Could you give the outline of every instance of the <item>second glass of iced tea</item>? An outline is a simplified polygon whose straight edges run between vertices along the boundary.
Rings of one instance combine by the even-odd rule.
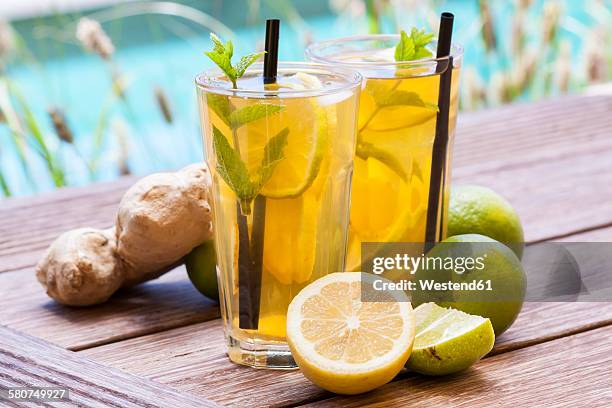
[[[451,57],[395,62],[394,57],[395,46],[399,41],[399,35],[368,35],[320,42],[310,45],[305,54],[312,61],[358,70],[365,78],[360,94],[350,218],[347,270],[359,270],[361,263],[361,242],[409,242],[416,243],[443,239],[446,234],[446,217],[448,207],[451,153],[458,106],[459,74],[463,52],[459,46],[452,46]],[[438,225],[435,238],[426,238],[426,231],[433,149],[438,111],[438,100],[441,76],[447,69],[452,69],[450,98],[448,139],[445,145],[445,157],[443,173],[439,206],[435,212],[437,220],[428,220]],[[431,50],[435,56],[435,41]]]
[[[262,81],[262,65],[254,65],[238,81],[236,90],[218,70],[199,75],[196,81],[207,160],[213,177],[213,207],[221,310],[231,361],[262,368],[291,368],[296,366],[285,340],[286,314],[289,303],[304,286],[326,274],[344,270],[349,210],[350,185],[355,147],[356,113],[361,76],[354,71],[305,63],[279,63],[276,84],[264,85]]]

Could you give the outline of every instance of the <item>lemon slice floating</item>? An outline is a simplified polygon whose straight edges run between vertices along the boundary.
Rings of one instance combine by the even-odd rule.
[[[409,369],[422,374],[431,375],[444,375],[454,373],[467,368],[490,352],[496,339],[490,320],[482,317],[468,314],[454,309],[445,309],[433,303],[426,303],[415,308],[414,312],[416,317],[417,333],[414,344],[414,348],[407,365]]]
[[[405,181],[390,167],[375,158],[364,160],[357,157],[354,162],[355,169],[352,182],[349,239],[346,269],[350,271],[356,271],[360,269],[361,263],[361,242],[421,242],[424,238],[425,215],[428,189],[424,182],[414,177],[409,184]]]
[[[328,113],[323,107],[319,106],[314,98],[306,98],[301,101],[297,100],[292,100],[287,103],[286,111],[279,114],[295,119],[290,125],[290,130],[284,152],[284,159],[279,162],[272,176],[261,190],[261,194],[270,198],[290,198],[299,196],[310,187],[318,174],[325,154],[329,148],[330,142],[328,123]],[[295,78],[300,82],[291,82],[278,84],[282,86],[297,89],[316,89],[323,86],[315,76],[303,73]]]
[[[361,302],[362,277],[369,280],[376,279],[373,275],[357,273],[334,273],[319,279],[304,288],[289,305],[287,317],[287,337],[293,356],[305,376],[314,383],[327,390],[342,394],[356,394],[368,391],[387,383],[401,370],[410,354],[415,334],[415,321],[413,311],[407,297],[402,293],[374,292],[377,302]],[[372,290],[370,285],[364,284],[366,290]]]

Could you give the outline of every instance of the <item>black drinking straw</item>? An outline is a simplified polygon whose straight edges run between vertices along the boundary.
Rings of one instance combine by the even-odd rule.
[[[280,20],[276,19],[268,19],[266,22],[265,53],[264,57],[263,76],[264,84],[272,84],[276,82],[277,73],[278,57],[279,32]]]
[[[438,59],[436,72],[441,72],[438,103],[439,110],[437,115],[436,130],[432,152],[432,157],[430,183],[427,213],[426,233],[425,240],[427,250],[442,237],[444,197],[443,187],[445,176],[445,170],[447,151],[449,140],[449,119],[451,84],[453,61],[451,54],[451,48],[454,17],[452,13],[444,12],[441,16],[436,58]]]
[[[264,196],[259,195],[254,199],[253,210],[253,219],[250,243],[247,236],[246,242],[240,236],[239,253],[239,327],[243,329],[252,329],[256,330],[258,326],[260,307],[265,227],[266,200]],[[265,54],[264,58],[263,79],[264,84],[272,84],[276,82],[277,73],[279,30],[280,23],[279,19],[267,19],[266,24]],[[246,224],[246,218],[239,213],[239,231],[242,222]]]

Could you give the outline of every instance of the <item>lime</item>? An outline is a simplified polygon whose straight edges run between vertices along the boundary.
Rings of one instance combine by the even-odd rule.
[[[314,281],[298,293],[289,306],[287,316],[287,339],[293,356],[305,376],[323,389],[342,394],[356,394],[369,391],[391,381],[404,366],[410,354],[415,334],[415,324],[414,313],[406,295],[402,293],[385,299],[378,297],[382,301],[370,302],[361,302],[362,278],[373,279],[373,275],[357,273],[333,273]],[[371,285],[362,285],[368,291]]]
[[[516,212],[507,200],[492,190],[484,187],[473,185],[452,187],[448,219],[447,236],[451,236],[463,234],[482,234],[505,244],[513,250],[520,259],[522,257],[524,236],[520,220]]]
[[[495,336],[492,325],[489,319],[468,314],[457,310],[442,308],[433,303],[427,303],[419,306],[414,310],[416,321],[416,334],[413,350],[406,367],[413,371],[427,375],[444,375],[454,373],[466,369],[491,351],[495,340]]]
[[[219,297],[216,270],[216,259],[213,241],[208,241],[193,249],[187,256],[185,260],[188,275],[192,283],[199,292],[211,299],[218,301]]]
[[[497,337],[509,328],[521,310],[525,294],[526,284],[526,277],[520,261],[514,253],[506,245],[485,236],[476,234],[466,234],[448,238],[437,245],[427,254],[427,258],[453,259],[454,264],[448,267],[436,265],[426,269],[420,268],[416,273],[417,288],[421,288],[422,282],[429,281],[444,284],[448,282],[466,286],[460,289],[447,288],[428,290],[416,290],[413,294],[413,301],[418,304],[432,301],[443,307],[449,307],[490,319]],[[467,264],[466,258],[472,258],[471,262]]]

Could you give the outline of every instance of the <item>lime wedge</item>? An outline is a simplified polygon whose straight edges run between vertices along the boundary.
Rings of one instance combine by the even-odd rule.
[[[447,309],[440,307],[434,303],[425,303],[414,309],[416,320],[416,336],[412,353],[406,367],[413,371],[427,375],[444,375],[454,373],[466,369],[486,355],[492,349],[495,339],[493,328],[490,320],[482,317],[468,314],[454,309]]]

